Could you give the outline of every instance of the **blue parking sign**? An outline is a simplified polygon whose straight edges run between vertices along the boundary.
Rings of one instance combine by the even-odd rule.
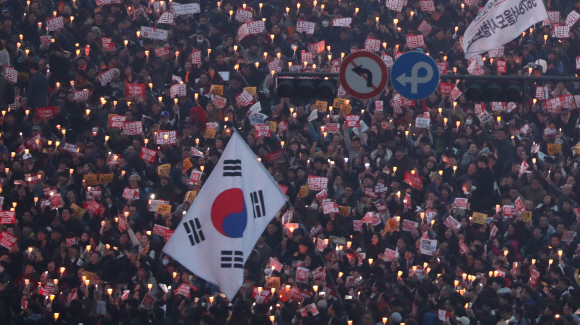
[[[440,74],[436,62],[428,55],[418,52],[407,52],[395,60],[391,72],[391,80],[396,91],[404,98],[412,100],[418,100],[426,98],[436,90],[439,84],[440,78]]]

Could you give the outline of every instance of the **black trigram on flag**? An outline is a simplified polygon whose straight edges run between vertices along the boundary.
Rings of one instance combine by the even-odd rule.
[[[254,192],[250,193],[254,216],[254,218],[260,218],[265,216],[265,210],[263,194],[262,190],[261,190]]]
[[[222,249],[221,254],[221,268],[243,268],[243,252],[241,251],[223,251]]]
[[[200,242],[205,240],[205,238],[203,232],[202,232],[200,223],[198,219],[199,218],[194,218],[194,220],[190,220],[184,223],[184,226],[189,238],[192,247],[196,244],[199,244]]]
[[[242,167],[241,166],[241,160],[237,159],[238,160],[224,160],[223,169],[223,175],[224,177],[229,176],[233,177],[238,176],[242,177],[241,171]]]

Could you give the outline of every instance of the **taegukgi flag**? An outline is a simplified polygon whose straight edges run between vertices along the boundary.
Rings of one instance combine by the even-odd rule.
[[[486,52],[505,44],[517,37],[532,25],[543,20],[549,18],[542,0],[489,0],[467,29],[464,35],[463,42],[463,50],[467,59],[475,55]]]
[[[286,202],[286,197],[237,132],[234,132],[221,157],[196,199],[165,246],[163,251],[172,257],[196,275],[218,286],[228,299],[232,300],[243,283],[243,266],[265,228]]]

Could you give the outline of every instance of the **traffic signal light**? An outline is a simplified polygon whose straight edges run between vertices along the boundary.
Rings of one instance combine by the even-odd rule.
[[[306,98],[331,98],[336,97],[337,84],[337,80],[324,77],[278,77],[276,91],[279,97]]]
[[[523,88],[523,84],[513,83],[494,83],[472,82],[466,84],[464,95],[467,101],[478,102],[484,101],[495,102],[524,102]]]

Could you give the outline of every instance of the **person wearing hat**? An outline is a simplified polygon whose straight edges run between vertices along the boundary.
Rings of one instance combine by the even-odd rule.
[[[401,314],[398,312],[394,312],[389,316],[391,316],[389,320],[393,322],[394,324],[398,324],[402,323],[403,319]]]
[[[31,154],[30,153],[26,153],[22,156],[22,160],[25,161],[30,161],[28,160],[33,158]]]
[[[160,120],[159,125],[160,125],[159,129],[162,130],[176,130],[179,125],[179,122],[180,116],[178,108],[177,110],[174,110],[174,117],[171,121],[170,119],[169,121],[170,113],[166,111],[162,111],[160,114]]]
[[[211,47],[210,46],[209,42],[206,38],[206,32],[199,30],[196,35],[194,34],[195,41],[194,41],[193,45],[196,49],[201,50],[202,53],[207,53],[207,49]]]
[[[230,76],[229,85],[225,87],[224,91],[224,95],[230,98],[233,98],[242,92],[246,84],[245,80],[241,77],[237,75]]]
[[[147,61],[147,57],[145,53],[145,49],[143,46],[135,44],[134,51],[135,55],[131,58],[133,58],[133,62],[131,64],[133,71],[141,71],[145,66],[146,68]],[[131,37],[135,34],[131,33],[130,35]],[[132,42],[129,46],[133,45],[133,43]]]
[[[249,47],[244,53],[247,57],[249,62],[252,63],[257,62],[261,62],[262,60],[262,53],[259,52],[260,48],[260,47],[257,41],[254,41],[250,43]]]
[[[203,124],[204,129],[207,122],[207,118],[205,110],[200,106],[195,106],[191,108],[189,113],[190,113],[189,117],[186,119],[186,123],[194,124],[199,123]]]
[[[96,151],[96,147],[94,143],[93,142],[89,142],[86,146],[84,146],[83,154],[86,161],[94,166],[98,165],[97,164],[97,157],[99,157],[99,153]]]
[[[34,137],[38,135],[42,132],[42,128],[38,125],[34,125],[31,130],[32,132],[32,136]]]
[[[466,316],[462,316],[460,317],[456,317],[457,325],[470,325],[470,319]],[[502,322],[498,322],[499,325]]]

